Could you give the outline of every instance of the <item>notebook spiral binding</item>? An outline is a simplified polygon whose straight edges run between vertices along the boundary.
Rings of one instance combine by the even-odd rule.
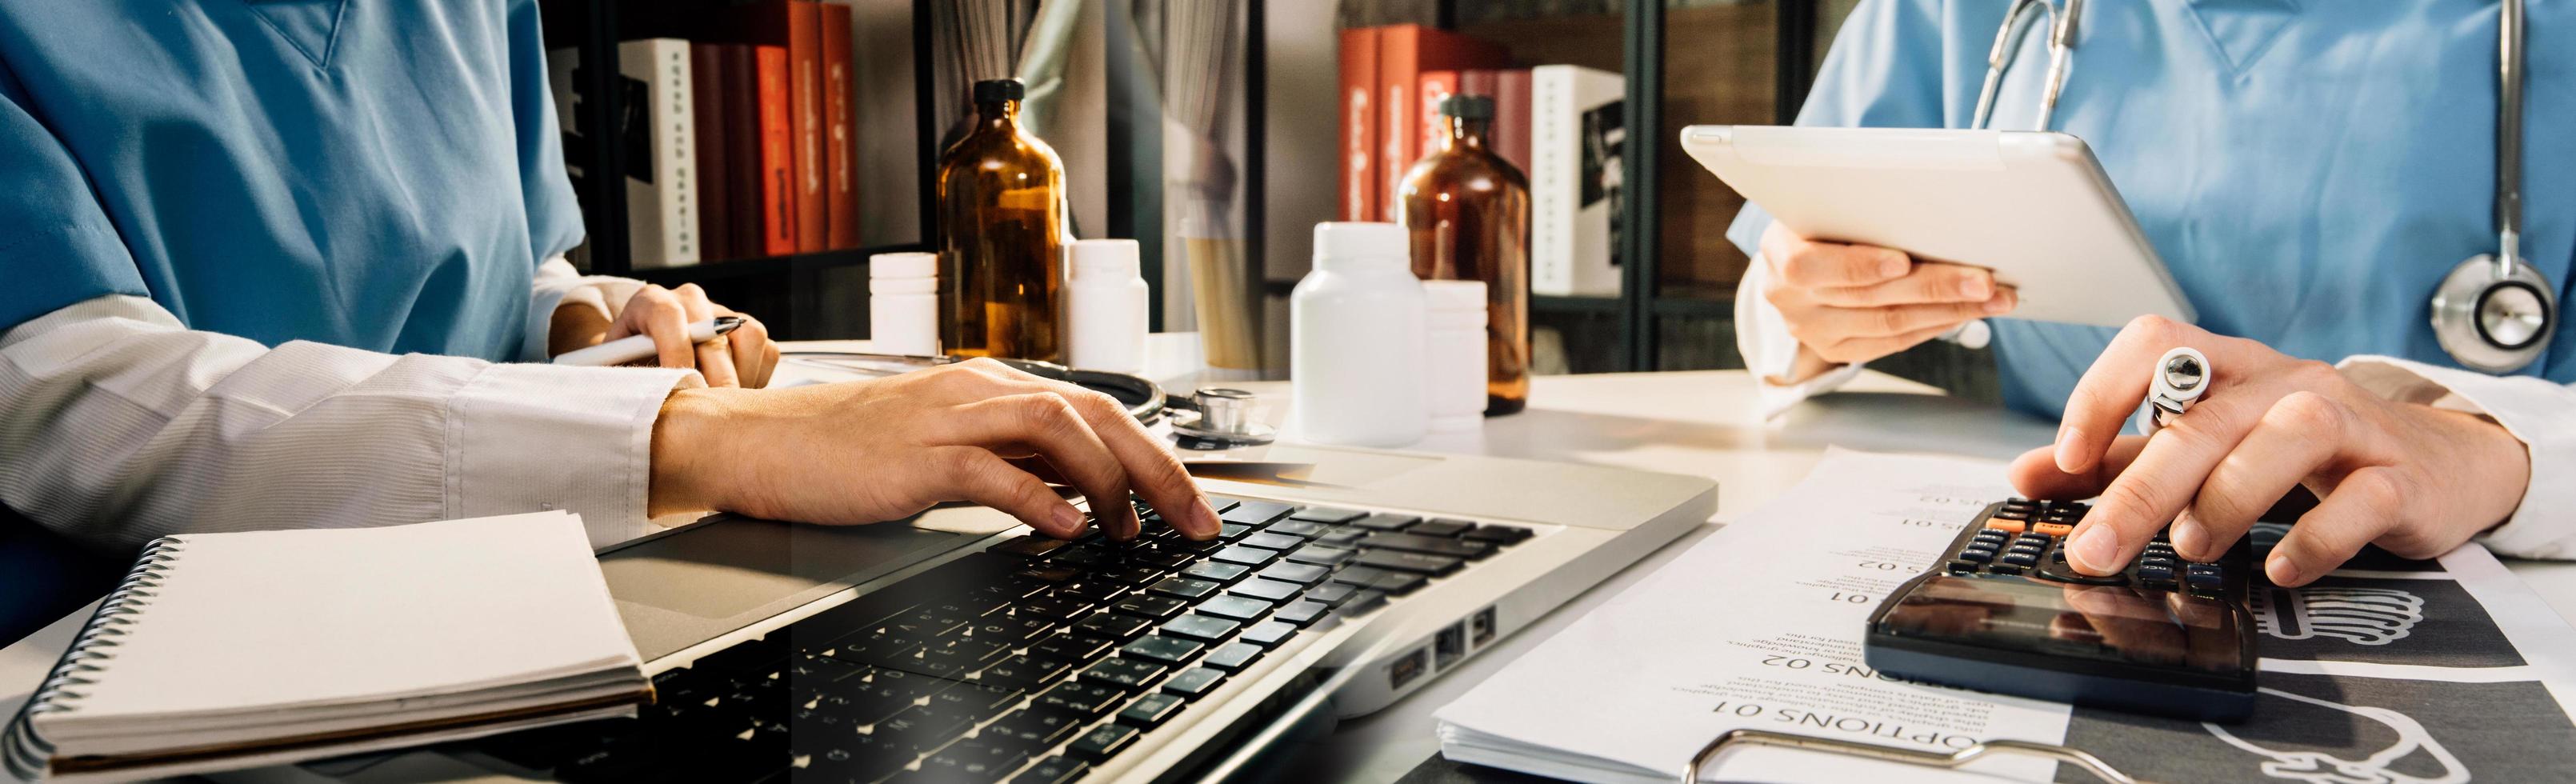
[[[36,779],[44,773],[53,748],[36,734],[29,721],[37,714],[72,711],[87,692],[77,690],[97,682],[93,676],[105,670],[105,663],[115,658],[111,649],[121,644],[116,638],[124,636],[155,597],[184,546],[176,537],[162,537],[147,544],[126,577],[101,603],[44,682],[34,692],[0,738],[0,765],[23,778]]]
[[[73,689],[97,683],[91,676],[104,670],[102,663],[115,658],[108,649],[122,644],[114,638],[126,636],[139,615],[158,595],[157,591],[181,552],[182,543],[174,537],[161,537],[147,545],[123,581],[107,595],[46,681],[32,694],[23,713],[30,715],[71,710],[84,693]]]

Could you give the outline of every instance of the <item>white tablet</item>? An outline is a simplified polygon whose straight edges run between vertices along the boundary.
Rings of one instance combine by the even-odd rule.
[[[1702,125],[1682,130],[1683,148],[1720,179],[1803,237],[1897,248],[1920,258],[1991,268],[1999,281],[2016,287],[2021,302],[2011,318],[2120,327],[2137,316],[2153,314],[2189,323],[2196,315],[2083,140],[2055,132]]]

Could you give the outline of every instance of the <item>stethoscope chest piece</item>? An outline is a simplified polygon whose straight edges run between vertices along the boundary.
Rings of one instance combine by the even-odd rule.
[[[2483,254],[2462,262],[2443,280],[2431,302],[2430,324],[2440,346],[2465,367],[2488,373],[2509,373],[2527,366],[2539,358],[2551,340],[2556,318],[2554,295],[2546,278],[2526,261],[2505,266],[2500,276],[2498,261],[2491,255]]]
[[[1192,393],[1189,408],[1195,410],[1178,412],[1172,418],[1174,436],[1183,448],[1197,450],[1217,450],[1272,443],[1277,437],[1277,429],[1252,419],[1255,396],[1239,389],[1203,388]]]

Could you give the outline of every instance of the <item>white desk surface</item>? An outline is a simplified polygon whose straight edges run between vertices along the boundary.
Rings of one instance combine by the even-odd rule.
[[[1420,449],[1588,463],[1713,477],[1720,483],[1718,523],[1770,500],[1806,474],[1830,445],[1864,450],[1948,453],[2006,459],[2052,438],[2054,424],[1938,395],[1937,389],[1868,372],[1843,392],[1809,402],[1769,424],[1757,419],[1754,380],[1740,370],[1543,377],[1534,380],[1530,410],[1490,421],[1474,438],[1441,437]],[[1582,614],[1654,570],[1716,527],[1697,529],[1386,710],[1345,724],[1302,757],[1310,763],[1307,780],[1393,781],[1438,752],[1431,714]],[[0,652],[0,715],[7,715],[54,662],[78,619],[70,618]],[[2576,617],[2576,563],[2507,561],[2564,616]],[[1174,340],[1161,340],[1155,345],[1158,366],[1188,352]],[[1284,383],[1230,383],[1281,401]],[[853,350],[864,344],[836,343],[831,348]],[[1167,371],[1156,377],[1181,380]]]

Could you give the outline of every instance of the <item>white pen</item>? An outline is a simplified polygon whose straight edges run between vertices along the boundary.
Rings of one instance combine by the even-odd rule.
[[[583,366],[610,366],[619,365],[655,356],[658,350],[651,336],[639,334],[564,353],[555,357],[552,364]],[[717,339],[733,331],[744,322],[739,316],[722,316],[690,325],[689,338],[692,344],[701,344]]]

